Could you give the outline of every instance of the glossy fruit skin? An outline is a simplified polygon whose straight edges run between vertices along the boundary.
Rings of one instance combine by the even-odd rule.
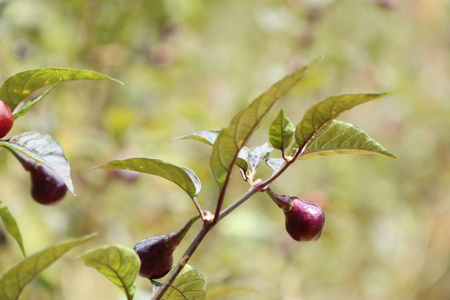
[[[291,197],[291,207],[285,212],[286,221],[285,225],[287,231],[292,238],[297,241],[310,241],[317,240],[321,235],[325,222],[325,215],[322,209],[318,204],[300,199],[296,197]]]
[[[2,138],[7,135],[13,126],[14,120],[14,118],[11,111],[8,106],[4,102],[0,100],[0,138]]]
[[[54,204],[58,202],[63,199],[67,191],[67,188],[62,179],[54,171],[47,167],[41,164],[35,164],[34,169],[30,171],[31,181],[31,192],[32,198],[36,201],[41,204],[47,205]]]
[[[167,274],[172,267],[173,261],[173,253],[175,249],[168,244],[168,235],[164,235],[162,236],[158,236],[145,239],[137,243],[134,248],[141,260],[141,265],[139,273],[140,276],[150,279],[155,279],[160,278]]]

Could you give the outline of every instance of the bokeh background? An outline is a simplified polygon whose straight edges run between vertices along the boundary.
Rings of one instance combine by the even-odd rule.
[[[70,162],[77,196],[68,195],[61,203],[47,208],[36,203],[29,196],[29,176],[7,151],[0,151],[0,198],[18,220],[28,254],[64,240],[92,232],[100,233],[96,239],[70,252],[25,288],[22,299],[125,299],[120,291],[94,269],[85,267],[75,256],[90,247],[115,243],[132,247],[141,239],[178,230],[196,211],[188,198],[176,185],[153,176],[143,175],[134,180],[103,170],[90,169],[110,160],[138,156],[158,158],[193,169],[202,181],[203,187],[199,199],[204,208],[213,210],[218,191],[209,167],[210,147],[194,141],[172,139],[199,130],[219,130],[228,125],[230,119],[273,83],[301,65],[325,54],[325,59],[274,108],[248,145],[253,146],[266,142],[268,127],[281,107],[296,124],[311,104],[327,96],[343,93],[392,91],[392,96],[358,107],[339,118],[359,126],[399,157],[397,161],[378,156],[337,156],[298,162],[272,186],[276,192],[300,197],[320,203],[327,213],[326,227],[320,240],[313,243],[295,243],[285,232],[283,215],[265,194],[256,195],[227,218],[208,236],[191,261],[208,279],[208,299],[450,299],[450,156],[450,50],[450,2],[443,0],[245,0],[208,1],[204,0],[118,0],[114,1],[2,0],[0,6],[0,79],[28,69],[51,67],[83,68],[103,72],[124,82],[124,86],[110,82],[73,82],[61,84],[26,116],[18,119],[9,136],[31,130],[48,132],[60,141]],[[22,258],[14,239],[6,236],[0,240],[0,273]],[[249,188],[235,171],[225,203],[230,204]],[[152,286],[145,280],[139,278],[136,299],[148,299]],[[188,244],[185,240],[174,256],[179,257]],[[270,172],[263,166],[259,175],[266,178]],[[188,241],[200,227],[197,223]]]

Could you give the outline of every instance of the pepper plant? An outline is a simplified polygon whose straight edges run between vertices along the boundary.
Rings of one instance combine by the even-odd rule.
[[[396,157],[355,125],[337,120],[340,114],[362,104],[388,95],[388,93],[368,93],[335,95],[318,102],[308,109],[299,123],[294,125],[282,109],[271,124],[267,136],[268,142],[259,146],[248,148],[247,143],[276,102],[288,93],[321,59],[317,59],[283,78],[249,104],[246,108],[235,115],[228,126],[219,131],[209,130],[192,133],[179,138],[199,141],[213,148],[209,163],[218,188],[217,200],[212,204],[200,201],[201,183],[194,171],[156,158],[139,157],[111,161],[96,168],[103,168],[128,170],[162,177],[174,183],[187,193],[197,212],[180,230],[160,236],[150,237],[136,243],[133,249],[120,245],[108,245],[94,248],[79,256],[87,265],[95,268],[120,288],[128,299],[133,299],[136,288],[135,280],[138,274],[149,279],[153,287],[152,299],[206,299],[206,280],[199,270],[187,263],[207,235],[227,216],[256,193],[266,193],[268,201],[273,201],[284,213],[287,233],[296,241],[303,242],[319,239],[325,224],[325,215],[319,205],[294,196],[281,195],[275,192],[274,182],[292,165],[302,160],[331,155],[346,154],[377,154],[392,158]],[[45,266],[37,268],[39,259],[45,256],[46,262],[53,262],[71,247],[90,238],[89,236],[55,246],[27,258],[6,272],[0,280],[0,298],[16,299],[25,283],[38,274]],[[38,141],[39,147],[32,147],[28,139],[19,136],[8,140],[1,140],[0,144],[13,152],[25,168],[35,170],[35,163],[43,164],[55,172],[55,176],[59,176],[69,190],[73,192],[67,161],[63,155],[59,155],[55,163],[45,156],[47,145]],[[242,177],[250,186],[249,190],[229,206],[224,207],[233,167],[238,168]],[[196,220],[202,221],[202,227],[185,251],[180,260],[173,266],[173,253]],[[3,208],[1,215],[10,232],[18,241],[24,253],[17,225],[7,209]],[[258,168],[265,163],[272,171],[272,175],[264,179],[258,177]],[[40,86],[53,84],[46,93],[61,81],[55,76],[51,79]],[[5,98],[9,108],[14,109],[20,98],[16,97],[16,101]],[[36,101],[31,100],[20,112],[30,108]],[[0,98],[7,95],[1,88]],[[112,79],[108,77],[79,79]],[[17,279],[24,275],[28,280]],[[48,257],[49,253],[53,254],[52,258]],[[60,163],[62,156],[64,163]]]

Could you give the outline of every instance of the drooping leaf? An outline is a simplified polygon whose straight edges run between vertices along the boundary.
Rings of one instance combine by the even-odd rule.
[[[268,158],[265,160],[267,165],[271,168],[274,173],[276,172],[284,166],[285,162],[286,161],[282,158]]]
[[[275,103],[289,91],[306,73],[306,72],[320,60],[319,58],[309,65],[304,66],[296,71],[288,75],[275,84],[267,91],[254,100],[248,107],[239,113],[232,119],[231,124],[220,132],[213,147],[213,153],[211,159],[211,166],[213,174],[221,192],[230,175],[231,169],[235,161],[240,150],[248,140],[258,127],[263,119]]]
[[[206,280],[204,276],[195,268],[186,264],[172,284],[161,298],[163,300],[181,299],[198,300],[206,300]]]
[[[129,300],[133,299],[135,291],[135,280],[140,268],[140,260],[136,252],[132,249],[119,245],[109,245],[107,246],[97,247],[86,252],[79,257],[87,266],[95,268],[102,274],[105,276],[123,291]]]
[[[255,147],[250,148],[248,152],[248,159],[251,170],[253,176],[260,165],[262,161],[268,157],[273,148],[270,147],[268,143],[264,143],[263,145]]]
[[[22,239],[21,233],[15,219],[12,215],[9,210],[5,205],[4,207],[1,201],[0,202],[0,216],[5,227],[5,228],[8,232],[17,242],[19,246],[24,257],[26,257],[26,254]]]
[[[326,124],[330,121],[336,118],[343,112],[347,111],[356,106],[363,103],[380,98],[389,94],[390,93],[381,93],[377,94],[349,94],[333,96],[325,99],[317,103],[308,109],[300,123],[296,126],[295,136],[297,144],[301,147],[318,131]]]
[[[8,270],[6,272],[0,279],[0,299],[5,300],[10,300],[17,299],[23,289],[31,280],[56,261],[64,254],[76,246],[87,241],[95,236],[95,234],[90,234],[77,239],[73,239],[45,249],[38,252],[26,258],[15,265]]]
[[[59,81],[57,81],[57,82],[51,85],[45,92],[40,95],[36,97],[24,104],[25,105],[18,110],[13,113],[14,120],[21,116],[25,115],[30,109],[40,101],[56,86],[61,82]]]
[[[248,171],[249,167],[249,148],[245,146],[241,148],[238,154],[238,156],[235,163],[244,173]]]
[[[57,173],[62,179],[69,190],[74,194],[75,193],[72,181],[70,175],[70,166],[63,149],[59,142],[46,133],[40,132],[25,132],[15,136],[9,141],[0,141],[0,145],[22,153],[45,165]]]
[[[380,154],[394,159],[397,157],[384,148],[384,147],[353,124],[347,123],[340,121],[334,120],[324,127],[320,132],[315,135],[309,144],[304,154],[299,157],[299,159],[310,159],[320,156],[324,156],[340,154]]]
[[[131,158],[123,160],[115,160],[101,166],[95,168],[108,168],[130,170],[162,177],[180,186],[191,198],[195,197],[200,192],[201,186],[200,181],[193,171],[187,168],[179,167],[162,160],[146,158]]]
[[[0,88],[0,97],[8,106],[12,111],[21,100],[34,91],[42,87],[53,84],[59,81],[84,80],[108,80],[117,82],[121,82],[104,74],[87,70],[82,70],[63,68],[46,68],[40,69],[30,70],[18,73],[8,78]]]
[[[197,196],[201,189],[201,182],[200,180],[194,172],[190,169],[185,167],[181,167],[182,170],[189,176],[191,180],[194,185],[195,189],[195,196],[196,194]]]
[[[198,131],[200,132],[195,132],[175,139],[191,139],[196,140],[208,145],[212,146],[217,138],[218,134],[219,136],[220,131]]]
[[[294,135],[295,128],[293,124],[287,116],[285,115],[283,110],[281,110],[278,116],[274,121],[271,126],[269,130],[269,140],[272,146],[276,149],[284,151],[288,147],[291,142]]]

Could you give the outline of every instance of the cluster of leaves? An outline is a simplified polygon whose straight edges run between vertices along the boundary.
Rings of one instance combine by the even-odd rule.
[[[204,224],[215,224],[253,194],[270,184],[296,160],[309,159],[321,156],[340,154],[378,154],[393,158],[396,157],[355,125],[335,120],[340,114],[358,105],[387,95],[386,93],[376,94],[352,94],[329,97],[317,103],[307,110],[301,122],[295,126],[281,109],[269,130],[269,143],[250,148],[245,146],[264,118],[276,102],[284,96],[319,60],[317,60],[285,77],[256,99],[245,109],[237,114],[232,120],[229,126],[219,131],[200,131],[178,138],[197,140],[213,147],[210,163],[214,177],[219,187],[219,194],[214,216],[206,215],[197,200],[201,187],[200,180],[192,170],[174,165],[168,162],[151,158],[131,158],[124,160],[115,160],[98,167],[130,170],[162,177],[180,186],[193,201]],[[87,79],[116,80],[102,74],[83,70],[61,69],[41,69],[19,73],[7,79],[0,89],[0,97],[12,110],[15,118],[23,116],[49,93],[60,81]],[[119,245],[109,245],[92,249],[80,256],[87,266],[94,267],[122,290],[128,299],[132,299],[135,292],[135,279],[140,267],[139,257],[132,249]],[[75,194],[70,175],[70,167],[61,145],[47,133],[26,132],[5,140],[0,140],[0,146],[19,152],[45,165],[55,171],[64,181],[70,191]],[[45,249],[23,260],[11,268],[1,277],[0,282],[2,299],[16,299],[25,285],[33,278],[72,248],[92,238],[92,234]],[[177,266],[180,270],[172,274],[159,293],[158,299],[169,299],[180,295],[187,299],[206,299],[206,284],[203,275],[195,268],[184,263]],[[257,170],[264,160],[273,171],[273,175],[245,196],[223,211],[222,206],[233,166],[237,165],[245,181],[253,185]],[[17,223],[6,207],[0,207],[0,215],[8,232],[16,239],[24,256],[25,250]],[[31,100],[23,101],[26,96],[44,86],[48,86],[47,90]],[[281,158],[269,157],[275,148],[281,152]],[[153,281],[157,294],[161,283]]]
[[[120,82],[106,75],[92,71],[61,68],[49,68],[26,71],[19,73],[8,78],[0,88],[0,99],[6,103],[13,113],[14,119],[24,116],[31,108],[39,102],[62,81],[83,80],[107,80]],[[73,248],[93,238],[95,234],[88,235],[49,247],[27,257],[18,224],[8,208],[0,202],[0,216],[7,231],[18,243],[24,258],[4,273],[0,279],[0,299],[17,299],[25,286],[36,276],[56,261],[64,254]],[[79,257],[86,265],[97,269],[121,289],[129,300],[133,298],[135,290],[135,281],[140,265],[139,257],[132,249],[119,245],[109,245],[91,249]],[[58,141],[46,133],[42,132],[25,132],[8,139],[0,139],[0,146],[12,151],[20,153],[48,167],[61,177],[69,190],[75,195],[75,193],[70,174],[70,166],[63,149]],[[184,282],[193,278],[196,279],[196,269],[187,267],[180,279]],[[44,91],[30,100],[26,100],[27,96],[44,87],[48,88]],[[175,290],[185,292],[193,290],[188,284]],[[167,295],[174,294],[170,290]]]
[[[303,67],[274,84],[269,90],[257,98],[245,109],[237,114],[232,120],[229,126],[219,131],[200,131],[178,138],[196,140],[213,147],[210,163],[214,177],[219,187],[219,195],[213,221],[213,225],[253,194],[258,189],[255,189],[226,209],[222,211],[222,205],[226,190],[231,174],[232,167],[236,164],[241,172],[244,180],[252,184],[258,168],[264,160],[273,171],[273,175],[265,181],[260,183],[260,187],[267,186],[271,183],[290,165],[296,160],[309,159],[321,156],[341,154],[377,154],[395,158],[393,154],[388,151],[376,141],[353,124],[335,120],[340,114],[360,104],[386,96],[389,93],[369,94],[348,94],[329,97],[317,103],[307,110],[301,122],[295,126],[282,110],[272,124],[269,131],[269,142],[257,147],[247,148],[245,145],[274,104],[290,90],[319,59]],[[130,170],[162,177],[172,181],[183,189],[193,201],[200,215],[204,217],[203,211],[196,198],[200,192],[201,182],[192,170],[174,165],[168,162],[151,158],[131,158],[123,160],[115,160],[99,167]],[[273,158],[269,157],[274,148],[281,151],[281,158]],[[165,283],[168,289],[178,272],[173,272]],[[212,221],[204,219],[205,225]],[[179,264],[177,268],[184,266]]]

